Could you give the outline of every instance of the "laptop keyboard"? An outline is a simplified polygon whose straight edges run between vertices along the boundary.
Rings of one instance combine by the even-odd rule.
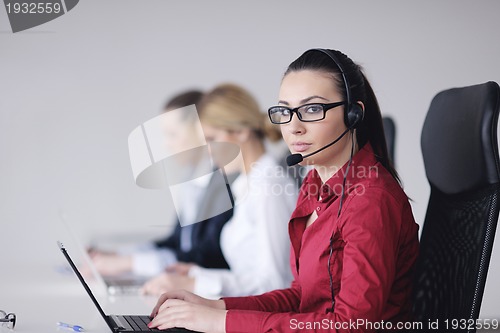
[[[146,325],[152,320],[147,316],[123,316],[123,317],[134,330],[139,331],[161,331],[155,328],[150,328]]]
[[[130,315],[126,315],[124,316],[111,316],[115,322],[119,326],[129,326],[123,328],[128,331],[141,332],[169,332],[176,333],[195,332],[193,331],[182,328],[173,328],[162,330],[155,328],[150,328],[146,325],[151,321],[150,317],[146,316]]]

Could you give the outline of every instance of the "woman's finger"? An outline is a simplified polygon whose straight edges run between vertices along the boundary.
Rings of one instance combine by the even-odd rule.
[[[179,320],[186,317],[187,313],[189,313],[190,304],[184,301],[175,299],[169,299],[164,303],[152,321],[150,327],[158,327],[163,325],[163,328],[174,327],[178,324]]]
[[[166,293],[164,294],[162,294],[159,298],[156,305],[155,306],[152,311],[150,317],[155,317],[157,314],[160,307],[169,297],[170,296]]]
[[[161,295],[158,300],[156,305],[151,313],[151,317],[155,317],[159,311],[160,307],[166,300],[170,299],[185,300],[186,296],[188,293],[184,290],[172,290],[174,291],[169,291],[162,294]]]

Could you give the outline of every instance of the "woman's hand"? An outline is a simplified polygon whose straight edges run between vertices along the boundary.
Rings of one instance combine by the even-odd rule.
[[[144,294],[156,295],[160,295],[166,292],[178,289],[182,289],[190,291],[194,291],[194,278],[186,275],[173,274],[167,273],[162,273],[156,277],[146,282],[140,291]]]
[[[155,317],[157,314],[160,308],[167,300],[172,299],[182,300],[190,303],[221,310],[225,310],[225,302],[222,300],[212,300],[201,297],[190,292],[185,290],[176,290],[168,292],[161,295],[157,302],[157,303],[152,312],[150,317]]]
[[[189,271],[195,264],[191,263],[187,263],[179,262],[177,263],[172,265],[167,268],[166,271],[170,273],[175,273],[181,275],[188,275]]]
[[[154,318],[148,326],[151,328],[165,329],[175,327],[181,327],[202,332],[225,333],[226,310],[191,302],[185,300],[173,298],[169,298],[164,301],[158,309],[158,303],[153,312]],[[189,299],[193,296],[198,297],[192,294],[185,294],[184,297]],[[203,300],[208,301],[200,297],[194,300],[198,301]],[[160,299],[161,300],[167,297],[165,293]]]

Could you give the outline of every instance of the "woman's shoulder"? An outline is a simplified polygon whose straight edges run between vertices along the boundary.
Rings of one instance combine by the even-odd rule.
[[[418,226],[415,221],[409,200],[405,193],[397,181],[387,171],[379,170],[379,174],[364,178],[354,186],[350,188],[346,196],[339,223],[340,231],[348,233],[357,230],[363,230],[365,234],[370,234],[374,237],[384,237],[385,233],[405,236],[412,235],[418,232]]]

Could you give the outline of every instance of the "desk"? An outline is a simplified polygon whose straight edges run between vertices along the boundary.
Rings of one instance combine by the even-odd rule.
[[[15,332],[43,333],[54,332],[73,332],[70,330],[56,327],[56,322],[60,321],[82,326],[86,332],[111,332],[75,275],[71,272],[61,273],[59,269],[66,261],[60,253],[60,260],[53,264],[47,263],[47,260],[29,260],[30,265],[9,259],[0,266],[0,309],[9,312],[14,312],[17,317]],[[89,281],[89,285],[93,290],[97,299],[107,314],[149,314],[156,303],[157,297],[133,296],[107,296],[103,288],[99,287],[96,282]],[[53,245],[54,252],[59,252],[55,243]],[[2,333],[8,331],[0,329]]]
[[[107,333],[111,332],[73,272],[61,273],[58,268],[67,263],[57,247],[55,240],[49,240],[38,243],[28,249],[5,237],[0,237],[0,309],[9,312],[14,312],[17,317],[15,333],[67,333],[73,331],[57,327],[56,322],[61,321],[82,326],[88,333]],[[107,314],[149,314],[156,303],[157,297],[133,296],[109,296],[94,282],[88,281],[97,299]],[[500,330],[478,330],[477,333],[487,333],[500,332]],[[72,257],[78,257],[73,249],[69,248]],[[0,328],[0,333],[9,332]],[[12,254],[13,249],[21,249]]]
[[[111,332],[74,274],[62,274],[55,269],[56,266],[48,267],[42,261],[28,272],[25,268],[15,274],[5,274],[4,266],[2,266],[0,288],[0,309],[16,313],[18,320],[14,333],[67,333],[72,331],[67,329],[59,328],[54,324],[59,321],[80,325],[89,333],[107,333]],[[156,303],[157,297],[133,296],[107,296],[103,289],[99,289],[95,283],[89,285],[93,290],[99,302],[107,314],[149,314]],[[12,278],[16,276],[20,278],[10,284],[4,279],[5,275]],[[500,330],[478,330],[477,333],[500,332]],[[38,279],[32,279],[35,271]],[[65,261],[61,255],[61,265]],[[53,251],[58,251],[55,245]],[[0,330],[1,333],[8,332]]]

